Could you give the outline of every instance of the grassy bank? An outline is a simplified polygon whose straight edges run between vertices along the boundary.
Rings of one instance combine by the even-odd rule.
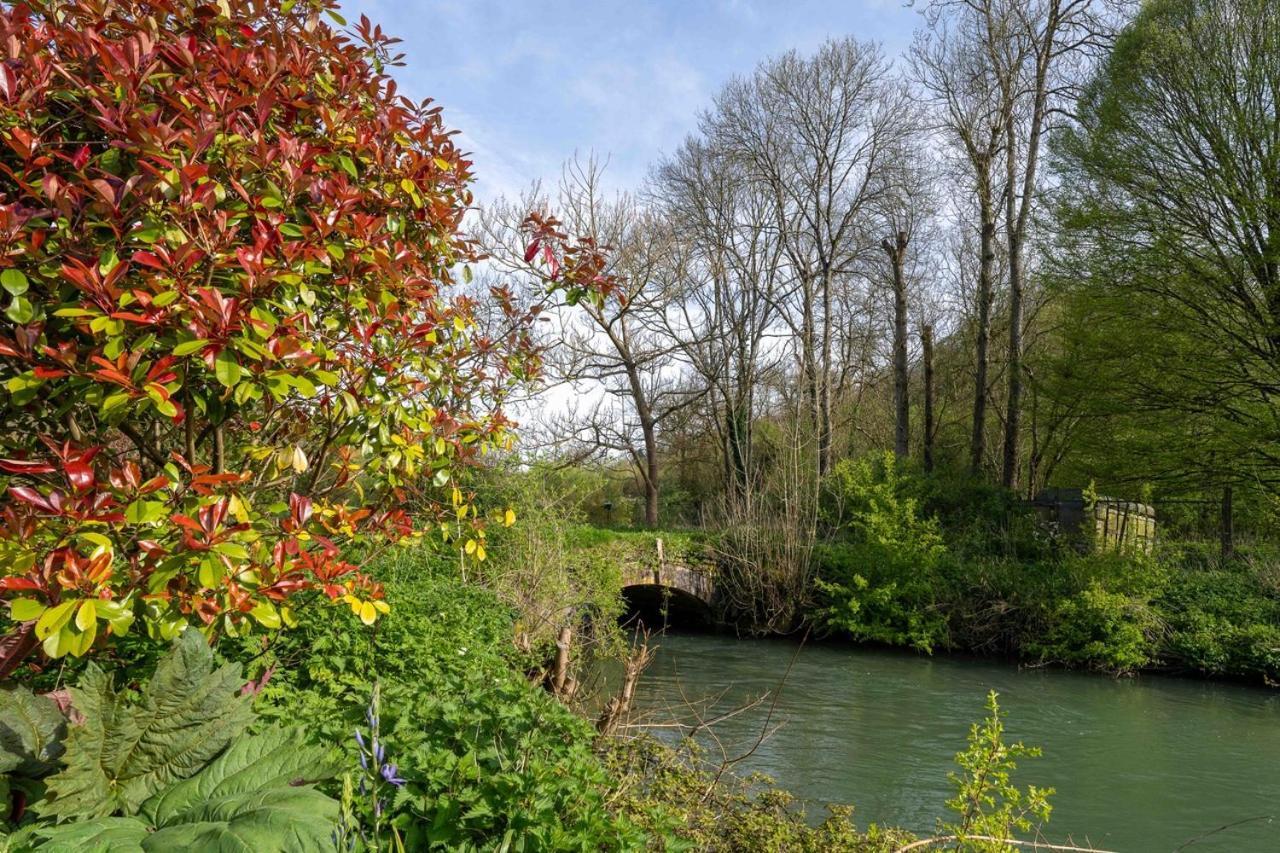
[[[522,651],[515,642],[521,615],[489,589],[459,580],[448,559],[422,548],[396,553],[375,567],[394,609],[373,631],[345,608],[311,608],[297,629],[278,637],[265,652],[254,642],[234,652],[256,680],[270,673],[256,705],[264,720],[301,725],[315,742],[336,747],[355,771],[355,730],[367,730],[372,682],[378,683],[381,742],[404,784],[387,795],[383,817],[387,837],[396,833],[407,849],[468,850],[889,850],[905,836],[891,832],[859,833],[842,809],[814,828],[791,797],[759,781],[749,783],[726,776],[718,780],[689,753],[677,753],[647,737],[601,740],[590,723],[528,677],[546,662],[543,650]],[[373,808],[358,796],[354,805],[365,825],[374,824]],[[333,796],[342,795],[341,778],[329,783]]]

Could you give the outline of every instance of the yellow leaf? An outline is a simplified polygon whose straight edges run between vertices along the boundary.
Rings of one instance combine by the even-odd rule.
[[[64,656],[70,651],[69,642],[75,638],[71,631],[65,629],[56,631],[46,636],[42,642],[42,647],[46,655],[51,658],[59,658]]]
[[[263,626],[269,629],[278,629],[281,625],[281,617],[272,603],[268,601],[261,601],[250,611],[250,615]]]
[[[486,557],[486,552],[484,547],[482,544],[477,546],[475,556],[478,561],[484,561]]]
[[[88,652],[96,636],[97,625],[96,620],[83,632],[73,636],[67,643],[69,652],[76,657],[82,657]],[[64,632],[70,631],[69,626],[63,629]]]
[[[19,598],[12,601],[10,605],[10,618],[15,622],[24,622],[39,618],[42,613],[47,609],[45,605],[33,599]]]
[[[97,610],[94,600],[90,599],[86,599],[81,604],[77,610],[75,618],[75,624],[82,631],[87,631],[96,624],[97,616]]]
[[[436,455],[442,456],[445,454],[447,447],[445,440],[441,437],[437,437],[434,446]]]
[[[389,613],[391,609],[389,604],[383,600],[374,600],[372,603],[379,613],[385,614]]]
[[[470,555],[475,553],[477,548],[477,542],[473,539],[468,539],[465,544],[464,549],[466,554]]]
[[[359,616],[362,622],[367,625],[372,625],[375,621],[377,617],[377,611],[372,602],[363,602],[360,609]]]
[[[304,473],[308,467],[308,461],[306,456],[300,446],[294,446],[290,460],[291,467],[298,473]]]
[[[244,524],[249,523],[250,519],[246,502],[238,495],[234,494],[230,496],[228,505],[231,513],[238,523]]]
[[[516,514],[512,509],[508,508],[504,514],[503,520],[504,526],[509,527],[513,525],[516,521]]]
[[[37,622],[35,629],[36,636],[43,641],[60,631],[70,620],[73,615],[73,608],[77,605],[77,600],[71,600],[57,605],[48,609],[42,614]]]

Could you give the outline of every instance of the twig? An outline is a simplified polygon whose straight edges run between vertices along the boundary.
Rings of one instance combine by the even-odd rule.
[[[1274,816],[1268,815],[1261,815],[1235,821],[1221,826],[1190,839],[1175,849],[1174,853],[1177,853],[1196,843],[1220,832],[1248,823],[1265,820],[1270,821],[1274,819]]]

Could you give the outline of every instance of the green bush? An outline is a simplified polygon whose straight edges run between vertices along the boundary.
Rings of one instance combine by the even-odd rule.
[[[1052,605],[1048,629],[1042,640],[1033,640],[1027,644],[1027,652],[1044,660],[1095,667],[1118,673],[1132,672],[1149,665],[1155,652],[1154,638],[1159,628],[1159,619],[1145,599],[1108,590],[1096,579],[1084,590]]]
[[[1164,654],[1169,665],[1206,674],[1218,673],[1244,677],[1260,676],[1273,682],[1280,679],[1280,601],[1266,577],[1259,574],[1256,568],[1242,563],[1235,563],[1223,569],[1179,572],[1173,575],[1158,604],[1170,624]]]
[[[366,729],[371,684],[376,678],[381,692],[379,727],[385,754],[405,783],[385,805],[385,819],[409,849],[474,850],[500,849],[549,850],[628,849],[640,843],[640,835],[625,821],[611,817],[603,800],[611,782],[592,750],[593,731],[589,725],[523,677],[533,660],[519,655],[512,642],[514,611],[500,602],[492,592],[451,579],[431,551],[421,548],[384,561],[376,569],[396,607],[373,631],[351,614],[329,611],[307,619],[254,662],[259,671],[274,665],[274,674],[262,691],[263,716],[304,725],[318,741],[344,747],[354,769],[358,753],[353,732]]]
[[[818,600],[817,621],[826,630],[844,633],[854,639],[906,645],[925,650],[946,641],[946,620],[937,607],[938,567],[947,554],[938,520],[923,514],[918,500],[922,482],[889,454],[839,462],[825,482],[824,517],[837,541],[815,550]]]

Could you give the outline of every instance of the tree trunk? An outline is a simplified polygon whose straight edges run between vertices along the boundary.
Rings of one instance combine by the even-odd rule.
[[[804,376],[805,394],[812,434],[817,450],[815,461],[815,468],[820,476],[824,472],[823,450],[821,439],[822,428],[821,403],[819,387],[817,358],[815,350],[815,321],[812,304],[814,295],[811,282],[805,277],[802,282],[804,303],[803,310],[801,352],[802,370]]]
[[[980,251],[977,302],[976,357],[975,382],[973,409],[973,424],[970,453],[970,470],[975,475],[979,474],[985,461],[986,445],[985,431],[987,402],[990,331],[990,315],[993,298],[992,269],[994,265],[996,225],[989,183],[983,182],[979,189],[980,222]]]
[[[656,431],[657,423],[653,415],[649,400],[645,393],[638,368],[635,363],[627,363],[626,370],[632,398],[641,427],[644,447],[644,460],[636,459],[640,469],[640,475],[645,491],[645,525],[650,528],[658,527],[659,503],[659,464]]]
[[[886,238],[882,241],[882,247],[889,256],[893,274],[894,306],[893,361],[894,385],[895,428],[894,454],[901,459],[907,457],[909,452],[909,419],[907,325],[907,297],[904,276],[904,263],[908,240],[907,232],[898,232],[896,239]]]
[[[558,697],[565,697],[570,679],[570,656],[572,648],[573,629],[569,626],[563,626],[560,630],[556,642],[557,651],[551,679],[552,692]]]
[[[819,455],[819,476],[825,475],[831,466],[832,446],[831,354],[832,300],[831,275],[830,271],[824,271],[822,288],[823,308],[819,389],[820,396]]]
[[[1023,330],[1023,288],[1020,257],[1020,242],[1017,236],[1011,236],[1009,261],[1010,297],[1007,412],[1006,416],[1003,455],[1002,482],[1005,488],[1016,491],[1018,487],[1022,382]]]
[[[923,356],[924,409],[923,464],[926,472],[932,472],[934,467],[934,387],[933,364],[933,330],[931,325],[925,324],[921,332]]]
[[[645,488],[645,525],[650,528],[657,528],[659,521],[659,465],[655,423],[649,418],[645,418],[642,424],[645,452],[645,472],[643,477]]]

